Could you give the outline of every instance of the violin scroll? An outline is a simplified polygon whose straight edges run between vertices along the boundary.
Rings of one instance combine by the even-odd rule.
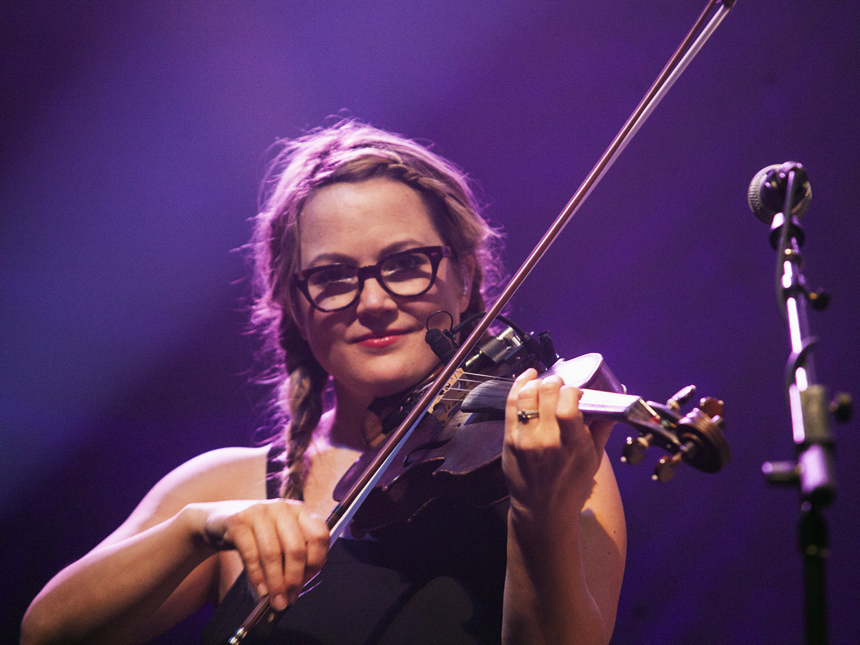
[[[644,426],[639,425],[640,434],[636,437],[628,437],[622,452],[622,462],[634,465],[642,462],[649,447],[655,444],[672,454],[660,458],[651,477],[656,481],[666,482],[673,478],[679,464],[684,463],[704,472],[715,473],[722,469],[731,459],[731,452],[724,435],[723,402],[711,397],[702,398],[698,405],[682,417],[679,408],[695,394],[695,386],[688,386],[669,399],[665,405],[650,403],[650,407],[657,415]]]

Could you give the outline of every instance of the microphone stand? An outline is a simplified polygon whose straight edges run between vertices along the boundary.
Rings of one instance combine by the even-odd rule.
[[[786,368],[786,387],[797,462],[767,462],[761,467],[768,481],[777,484],[790,484],[799,488],[800,494],[799,538],[804,568],[806,642],[812,645],[826,645],[828,641],[826,617],[825,560],[828,554],[828,528],[821,511],[833,501],[836,491],[833,454],[834,442],[830,427],[826,388],[816,383],[811,349],[818,341],[809,335],[806,306],[808,302],[814,309],[824,309],[828,303],[827,293],[809,291],[801,271],[803,263],[800,249],[805,237],[797,216],[791,214],[794,207],[795,186],[803,186],[806,180],[805,171],[799,164],[794,164],[787,173],[787,184],[783,212],[775,215],[772,222],[770,240],[777,253],[777,296],[788,326],[791,351]],[[839,417],[849,414],[849,408],[836,412]],[[845,396],[844,406],[851,406]],[[784,213],[790,214],[787,223]]]

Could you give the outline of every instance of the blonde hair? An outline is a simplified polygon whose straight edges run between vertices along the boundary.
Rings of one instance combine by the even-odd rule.
[[[282,148],[273,161],[263,187],[262,206],[255,219],[254,234],[249,246],[254,262],[255,296],[251,320],[263,335],[264,347],[272,366],[267,377],[276,387],[276,408],[285,433],[286,465],[282,478],[281,495],[286,498],[301,499],[308,466],[305,453],[324,410],[323,394],[329,378],[299,333],[296,321],[291,276],[300,267],[298,221],[304,204],[319,188],[339,182],[355,182],[383,176],[413,187],[427,203],[437,232],[453,251],[454,259],[461,268],[467,262],[473,269],[469,303],[463,316],[479,313],[494,296],[502,277],[499,255],[501,235],[484,220],[466,176],[457,167],[416,142],[350,119],[312,131],[305,136],[280,142]]]

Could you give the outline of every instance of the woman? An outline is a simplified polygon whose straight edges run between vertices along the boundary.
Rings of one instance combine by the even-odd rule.
[[[328,553],[329,535],[323,519],[333,507],[333,490],[353,460],[382,439],[367,405],[415,386],[433,372],[439,361],[423,340],[428,316],[447,310],[455,321],[484,309],[484,297],[497,281],[496,236],[479,215],[463,176],[447,162],[413,142],[348,120],[288,143],[276,163],[269,197],[257,219],[253,244],[258,288],[254,314],[272,353],[285,436],[270,447],[218,449],[183,464],[156,485],[122,526],[91,552],[59,573],[34,600],[23,621],[22,642],[140,643],[164,631],[208,601],[221,605],[205,637],[215,642],[232,633],[257,595],[268,594],[274,609],[294,604],[303,586],[329,561],[319,583],[288,611],[280,631],[294,642],[429,642],[607,643],[612,633],[626,550],[623,514],[611,467],[602,453],[611,425],[598,422],[587,428],[578,409],[579,392],[553,376],[540,381],[532,369],[517,378],[507,400],[502,465],[510,493],[509,510],[431,510],[413,523],[363,539],[345,535]],[[539,410],[538,417],[519,421],[518,410]],[[333,391],[334,404],[326,411],[323,394]]]

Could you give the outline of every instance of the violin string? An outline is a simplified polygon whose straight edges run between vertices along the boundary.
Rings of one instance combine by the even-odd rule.
[[[452,386],[443,394],[439,398],[440,401],[449,402],[457,402],[462,400],[462,393],[467,393],[472,391],[475,387],[489,383],[493,383],[498,384],[499,388],[504,387],[506,394],[513,382],[512,378],[469,372],[464,372]]]
[[[488,382],[506,382],[513,383],[513,379],[503,377],[499,377],[477,373],[465,373],[458,379],[457,383],[463,382],[464,383],[479,383],[477,384]]]
[[[479,385],[492,382],[501,384],[502,383],[513,384],[513,379],[505,377],[501,377],[476,373],[464,372],[455,383],[448,391],[450,392],[455,391],[455,392],[468,391]],[[461,387],[462,384],[468,387]]]

